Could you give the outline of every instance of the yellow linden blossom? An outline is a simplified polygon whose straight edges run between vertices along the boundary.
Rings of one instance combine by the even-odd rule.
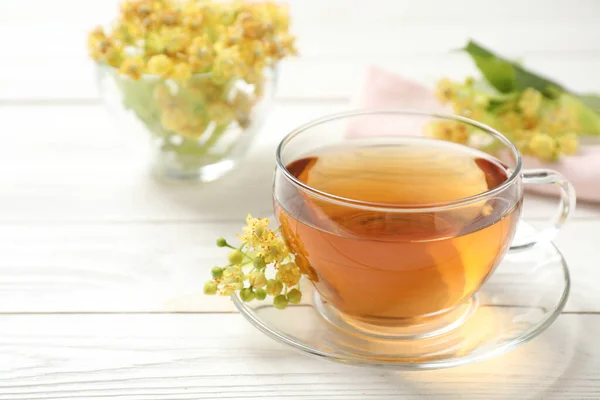
[[[522,112],[524,116],[531,118],[536,117],[539,111],[540,107],[542,103],[542,94],[538,91],[531,88],[527,88],[521,95],[519,100],[518,105]]]
[[[89,40],[99,40],[106,39],[106,34],[103,27],[101,26],[96,26],[90,33],[88,39]]]
[[[235,117],[235,113],[233,109],[232,109],[230,105],[222,101],[215,101],[215,102],[207,105],[207,111],[211,119],[219,124],[225,123]]]
[[[264,99],[273,68],[283,58],[296,53],[295,39],[289,32],[289,13],[287,8],[272,0],[222,2],[218,0],[126,0],[121,3],[119,16],[108,29],[97,27],[89,33],[87,44],[90,57],[102,65],[108,65],[123,94],[123,101],[160,141],[170,141],[172,134],[191,139],[178,148],[189,154],[193,152],[199,157],[213,156],[207,149],[221,141],[196,141],[204,132],[211,131],[217,138],[230,130],[249,127],[253,121],[254,106]],[[138,85],[120,80],[124,78],[142,81]],[[245,91],[242,95],[235,95],[239,87],[254,89]],[[217,129],[207,130],[212,125],[217,125]]]
[[[206,130],[208,124],[206,118],[202,115],[192,113],[187,111],[185,120],[184,118],[177,132],[182,135],[191,139],[196,138],[202,135]]]
[[[153,56],[151,55],[161,54],[165,53],[168,39],[163,36],[157,32],[149,32],[144,40],[145,46],[144,50],[147,56]]]
[[[577,135],[573,133],[568,133],[561,136],[557,139],[559,149],[563,154],[572,155],[577,153],[579,144]]]
[[[253,218],[249,213],[246,219],[246,225],[243,229],[244,235],[237,235],[243,243],[253,247],[257,247],[261,245],[261,243],[269,237],[272,233],[269,229],[270,220],[267,218],[259,219],[261,218]]]
[[[159,54],[151,57],[148,62],[148,73],[164,77],[168,76],[171,72],[173,68],[173,63],[170,58],[163,54]]]
[[[452,107],[455,114],[467,117],[472,119],[476,119],[483,114],[484,107],[479,106],[475,101],[475,97],[465,98],[455,99],[452,103]]]
[[[542,159],[548,161],[554,160],[557,154],[558,147],[556,142],[550,135],[539,133],[532,137],[529,143],[528,147],[533,153],[537,155]]]
[[[285,260],[289,255],[289,250],[284,241],[270,232],[269,238],[262,243],[259,247],[259,255],[264,258],[265,262],[268,263],[276,262],[279,263]]]
[[[233,266],[229,266],[223,269],[223,280],[226,282],[234,282],[232,283],[240,282],[243,280],[244,276],[243,270],[242,270],[241,266],[237,265]]]
[[[171,77],[178,82],[182,84],[186,83],[190,78],[192,75],[191,68],[188,64],[184,63],[179,63],[174,66],[174,67],[171,73]]]
[[[120,72],[130,77],[131,78],[136,80],[140,78],[143,72],[145,65],[143,60],[141,56],[131,57],[126,59],[121,65],[119,69]]]
[[[184,33],[175,33],[168,41],[166,45],[166,52],[172,55],[176,55],[183,52],[188,46],[190,42],[190,37]]]
[[[120,42],[124,45],[134,45],[136,39],[143,35],[141,27],[136,24],[129,22],[125,20],[122,20],[115,23],[113,28],[112,35],[114,40]]]
[[[204,35],[199,35],[194,38],[191,43],[187,49],[188,55],[197,57],[202,58],[209,56],[213,51],[213,47],[212,43],[207,34],[202,34]]]
[[[290,22],[288,6],[286,5],[281,5],[272,2],[262,3],[262,7],[257,10],[268,15],[269,15],[272,20],[273,25],[281,27],[280,29],[288,31]]]
[[[430,135],[438,139],[451,141],[463,144],[467,142],[469,138],[469,134],[467,125],[463,123],[452,121],[448,121],[445,120],[441,121],[436,121],[429,125]]]
[[[241,25],[241,30],[244,37],[251,39],[256,39],[264,35],[266,31],[271,27],[266,24],[250,12],[245,11],[238,14],[237,19],[238,24]]]
[[[437,89],[435,93],[436,97],[444,104],[445,104],[451,101],[455,98],[456,94],[455,84],[447,78],[443,78],[438,82]]]
[[[253,271],[248,275],[249,281],[252,287],[255,288],[261,288],[267,285],[267,280],[264,273],[260,271]]]
[[[176,107],[167,107],[162,111],[161,116],[161,123],[165,129],[172,131],[179,131],[187,117],[186,113],[183,109]]]
[[[253,66],[253,72],[258,73],[265,67],[266,63],[264,59],[265,51],[264,44],[259,40],[243,40],[239,47],[240,49],[240,57],[244,64]]]
[[[105,52],[107,51],[111,44],[104,31],[102,27],[97,27],[88,35],[88,48],[90,56],[96,59],[100,59]]]
[[[117,66],[121,65],[124,56],[122,48],[117,45],[114,45],[109,48],[104,54],[101,58],[105,63],[113,67],[117,67]]]
[[[211,79],[198,78],[189,80],[185,88],[188,93],[193,96],[204,101],[212,102],[221,100],[224,98],[223,87],[214,83]]]
[[[296,50],[294,45],[295,37],[290,35],[287,33],[281,33],[277,39],[271,42],[268,42],[266,46],[267,50],[266,54],[276,59],[280,59],[290,55],[296,54]]]
[[[481,88],[471,79],[461,83],[444,78],[437,83],[436,96],[441,103],[451,105],[455,114],[479,121],[494,128],[509,138],[522,153],[534,156],[546,161],[557,161],[561,154],[566,155],[576,154],[578,147],[577,135],[582,127],[576,103],[572,104],[568,99],[545,97],[542,93],[532,88],[527,88],[521,92],[505,93],[496,93],[492,90]],[[435,138],[473,146],[494,154],[501,149],[500,142],[487,135],[487,140],[479,140],[474,136],[477,131],[461,123],[440,120],[429,123],[426,127],[426,134]]]
[[[229,48],[218,49],[211,71],[213,80],[218,83],[223,83],[229,80],[235,76],[239,76],[242,69],[240,61],[241,57],[237,46],[227,47]]]
[[[500,115],[500,121],[503,127],[503,131],[507,130],[508,131],[516,131],[521,128],[523,124],[523,120],[517,112],[511,111]]]
[[[239,44],[242,39],[243,35],[243,29],[238,26],[221,26],[218,30],[218,35],[226,39],[222,41],[222,44],[226,46],[234,46]]]
[[[293,286],[297,285],[301,277],[300,271],[297,265],[293,261],[288,263],[279,265],[276,277],[285,285],[289,286]]]
[[[289,249],[283,240],[268,228],[270,222],[268,218],[259,219],[248,215],[246,220],[247,226],[243,228],[244,235],[237,235],[242,242],[257,250],[259,256],[263,258],[266,263],[270,263],[275,262],[279,263],[289,257]]]
[[[200,29],[204,20],[204,16],[199,9],[190,9],[187,11],[184,10],[183,25],[191,31],[195,31]]]
[[[101,28],[95,28],[88,36],[88,46],[91,57],[102,62],[102,56],[111,44],[121,48],[128,47],[135,50],[132,54],[141,55],[147,62],[153,55],[164,55],[172,58],[172,62],[184,60],[190,64],[192,74],[213,71],[217,82],[241,75],[243,71],[260,69],[274,64],[283,57],[295,54],[295,38],[288,33],[289,25],[289,13],[286,7],[269,1],[248,3],[242,2],[223,3],[215,0],[139,0],[135,1],[122,1],[119,18],[114,24],[111,32],[106,32]],[[120,68],[121,64],[116,57],[112,57],[114,66]],[[249,51],[233,48],[237,46],[249,47]],[[244,57],[240,58],[238,53],[244,53]]]
[[[567,132],[572,132],[577,130],[579,126],[578,116],[574,108],[565,106],[561,107],[557,107],[548,112],[540,123],[540,129],[552,135]]]
[[[234,283],[227,283],[222,285],[220,289],[219,293],[224,296],[230,296],[234,294],[237,291],[243,288],[243,284],[241,283],[236,282]]]
[[[213,65],[215,57],[215,52],[210,43],[206,37],[196,37],[188,48],[187,50],[189,66],[198,73],[202,73],[209,72]]]
[[[217,239],[216,243],[218,247],[225,247],[231,249],[227,257],[229,265],[222,267],[216,266],[211,269],[212,279],[205,282],[203,290],[206,295],[214,295],[218,294],[228,296],[237,293],[241,301],[248,302],[256,299],[260,301],[265,300],[267,296],[272,296],[273,308],[284,309],[290,304],[300,304],[302,297],[300,289],[300,280],[304,272],[312,279],[310,272],[315,272],[308,264],[303,254],[292,254],[278,231],[269,230],[269,218],[254,218],[249,214],[246,219],[246,225],[243,229],[244,234],[238,235],[242,242],[238,248],[234,247],[223,238]],[[272,268],[268,275],[275,277],[267,279],[267,272],[268,268]],[[304,263],[303,269],[296,261]],[[287,229],[280,226],[282,231]]]

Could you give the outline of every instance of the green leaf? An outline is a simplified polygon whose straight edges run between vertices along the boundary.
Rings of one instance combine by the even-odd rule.
[[[590,94],[586,94],[584,95],[580,95],[578,96],[579,100],[583,103],[588,107],[593,110],[597,113],[600,113],[600,96],[598,95]]]
[[[577,113],[579,118],[580,130],[578,134],[590,136],[600,136],[600,115],[594,112],[594,110],[586,105],[581,99],[574,95],[563,93],[558,100],[561,105],[574,108]]]
[[[471,57],[488,82],[498,90],[503,93],[507,93],[513,91],[516,87],[516,75],[514,67],[508,62],[497,57],[493,54],[482,47],[470,41],[464,49]]]
[[[471,56],[478,68],[487,80],[499,91],[505,93],[516,90],[522,91],[530,87],[536,89],[547,97],[551,98],[555,98],[557,94],[565,90],[561,85],[549,79],[525,69],[522,66],[515,62],[507,60],[495,54],[473,41],[469,41],[467,45],[463,50]]]
[[[545,96],[551,98],[555,98],[558,93],[565,91],[565,89],[559,84],[544,77],[535,74],[519,66],[515,66],[515,70],[517,79],[517,89],[520,91],[530,88],[534,88],[540,92]]]
[[[474,91],[483,95],[488,98],[488,104],[487,111],[491,112],[495,112],[507,107],[513,107],[521,94],[515,91],[507,93],[501,93],[486,80],[484,79],[478,79],[473,82],[472,87]]]

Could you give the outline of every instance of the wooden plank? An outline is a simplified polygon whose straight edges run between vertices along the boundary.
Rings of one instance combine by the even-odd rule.
[[[289,5],[296,20],[303,23],[330,23],[337,19],[369,22],[394,21],[401,23],[436,21],[464,21],[471,22],[476,17],[483,18],[474,22],[493,23],[516,21],[546,21],[553,23],[563,21],[591,21],[595,19],[600,9],[595,0],[531,0],[524,2],[517,0],[507,0],[501,3],[485,3],[475,0],[457,0],[451,4],[434,0],[424,0],[417,2],[409,0],[371,0],[367,6],[360,0],[330,0],[325,3],[318,0],[289,0],[280,2]],[[4,0],[0,5],[0,17],[4,21],[29,21],[37,23],[47,22],[52,19],[60,18],[64,21],[72,23],[83,21],[86,25],[111,18],[116,14],[118,8],[117,1],[90,0],[84,3],[76,0],[56,0],[51,3],[34,0]]]
[[[314,118],[343,110],[348,106],[343,102],[278,103],[274,108],[247,159],[232,173],[221,180],[207,185],[176,185],[160,184],[150,179],[146,171],[146,160],[140,150],[144,146],[143,139],[137,141],[133,132],[124,132],[114,125],[102,106],[66,106],[0,107],[0,117],[7,133],[0,148],[0,158],[4,167],[0,169],[0,186],[4,189],[0,201],[0,221],[7,222],[34,223],[66,221],[189,221],[240,220],[249,212],[263,215],[271,211],[271,184],[274,167],[275,148],[280,139],[294,128]],[[555,209],[555,199],[526,200],[526,215],[531,218],[547,218]],[[587,218],[600,216],[598,206],[582,205],[577,208],[576,217]]]
[[[210,268],[226,261],[227,251],[216,247],[215,240],[221,235],[235,240],[235,234],[241,231],[244,222],[241,218],[237,223],[118,224],[87,224],[11,225],[2,225],[0,237],[15,239],[4,240],[0,246],[0,312],[114,312],[133,311],[140,312],[191,311],[230,311],[234,309],[228,298],[203,296],[201,287],[210,276]]]
[[[596,40],[598,29],[596,21],[600,13],[599,5],[591,0],[573,2],[536,0],[525,5],[517,0],[490,5],[471,0],[442,5],[432,0],[420,2],[379,0],[367,5],[360,1],[328,1],[326,5],[317,0],[294,0],[290,2],[294,32],[298,34],[303,53],[310,56],[319,54],[332,55],[360,53],[421,52],[429,53],[458,47],[471,36],[501,50],[519,53],[526,51],[567,52],[600,50]],[[116,2],[96,1],[79,2],[71,0],[62,0],[50,3],[10,0],[3,3],[0,15],[0,35],[9,38],[19,38],[18,41],[6,40],[3,50],[16,56],[39,54],[45,54],[59,57],[84,51],[84,38],[87,31],[99,24],[109,24],[116,12]],[[39,46],[39,40],[42,36],[54,46]]]
[[[388,52],[383,55],[354,54],[349,56],[339,56],[336,61],[325,57],[312,59],[304,56],[283,62],[279,71],[280,77],[276,95],[277,99],[311,99],[316,100],[339,99],[343,100],[351,98],[358,92],[365,69],[370,65],[377,65],[431,87],[444,76],[460,79],[468,75],[477,75],[474,65],[466,55],[445,53],[436,55],[408,55],[397,52]],[[43,100],[82,101],[87,102],[100,99],[96,86],[94,65],[82,55],[75,58],[51,58],[15,59],[10,63],[0,64],[0,101],[10,104],[11,101]],[[600,53],[556,56],[534,54],[526,57],[525,64],[535,70],[561,82],[573,90],[583,92],[600,92]],[[39,67],[43,63],[45,74],[39,74]]]
[[[239,233],[244,223],[241,217],[238,221],[203,223],[55,223],[41,224],[37,223],[17,224],[3,223],[0,227],[0,312],[168,312],[232,311],[233,307],[228,298],[203,296],[202,285],[210,277],[210,267],[225,263],[228,250],[215,247],[215,239],[221,235],[235,242],[235,234]],[[600,272],[588,256],[594,247],[599,230],[598,220],[576,220],[569,223],[557,239],[557,244],[569,264],[572,280],[572,292],[566,310],[579,312],[600,312],[600,295],[597,289]],[[508,272],[505,279],[515,279]],[[501,266],[497,273],[502,274]]]
[[[129,400],[268,399],[293,399],[298,400],[335,399],[353,400],[364,399],[427,399],[454,400],[459,392],[461,400],[510,400],[514,399],[579,400],[600,398],[600,389],[596,378],[600,372],[600,348],[596,344],[600,331],[600,315],[563,315],[543,334],[529,343],[505,355],[483,362],[447,370],[407,373],[366,368],[354,368],[307,357],[276,343],[254,329],[240,315],[58,315],[38,316],[0,316],[0,399],[13,400],[87,400],[107,397]]]
[[[462,47],[469,39],[475,39],[509,55],[519,55],[523,53],[535,53],[570,54],[580,52],[598,52],[600,47],[595,39],[599,31],[594,19],[565,19],[553,22],[553,29],[548,29],[548,22],[544,20],[502,20],[483,18],[479,15],[471,15],[471,20],[435,20],[399,21],[391,19],[375,21],[362,20],[362,15],[343,17],[332,12],[336,17],[320,22],[293,20],[293,32],[298,38],[299,49],[306,57],[327,56],[334,60],[336,56],[348,56],[354,54],[371,55],[414,53],[434,54]],[[79,19],[69,20],[65,13],[56,19],[62,23],[47,19],[34,24],[23,24],[21,20],[1,20],[0,34],[6,37],[18,37],[19,41],[6,40],[5,50],[16,57],[46,56],[60,58],[86,54],[85,38],[88,32],[99,24],[109,24],[110,19],[103,19],[94,15],[88,20]],[[53,46],[39,46],[39,39],[42,34]],[[511,30],[506,29],[507,24],[511,24]],[[382,14],[392,7],[381,10]],[[600,14],[597,10],[596,17]]]
[[[249,212],[264,214],[271,210],[271,184],[274,167],[275,146],[283,136],[303,122],[342,108],[338,105],[323,104],[316,107],[283,107],[268,120],[250,155],[240,167],[225,179],[207,185],[173,185],[156,183],[147,176],[146,164],[139,159],[144,142],[127,141],[135,136],[130,132],[121,132],[110,122],[102,107],[3,107],[0,111],[0,118],[6,117],[5,126],[13,127],[18,134],[6,136],[0,154],[4,168],[0,170],[0,181],[4,195],[0,197],[0,220],[20,221],[95,220],[172,220],[220,220],[234,218],[238,221]]]
[[[354,98],[360,90],[366,68],[375,65],[432,88],[443,77],[462,79],[467,76],[480,76],[470,58],[462,54],[444,54],[433,56],[395,56],[393,52],[386,56],[365,56],[361,60],[340,57],[337,61],[322,60],[314,61],[303,59],[293,60],[284,64],[281,69],[281,78],[278,94],[281,99],[302,98],[314,99],[327,98]],[[588,55],[568,57],[537,55],[525,56],[524,65],[539,73],[549,76],[575,91],[584,92],[600,92],[600,53]]]

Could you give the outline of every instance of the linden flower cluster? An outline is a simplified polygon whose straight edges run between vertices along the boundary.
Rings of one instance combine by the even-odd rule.
[[[578,133],[581,128],[576,106],[557,99],[548,99],[532,87],[520,92],[500,95],[478,86],[472,78],[468,78],[464,83],[443,79],[437,83],[436,97],[444,104],[450,104],[455,114],[470,118],[490,126],[506,135],[518,148],[524,154],[534,156],[545,161],[556,161],[562,155],[576,154],[578,149]],[[475,146],[491,152],[495,152],[497,143],[490,143],[477,134],[477,129],[458,122],[450,121],[436,121],[428,126],[430,135],[437,138]]]
[[[234,121],[243,129],[251,123],[251,111],[264,95],[269,77],[268,73],[281,59],[296,53],[294,45],[295,38],[289,34],[289,15],[286,7],[269,1],[259,2],[196,0],[128,0],[121,4],[119,17],[108,31],[98,26],[88,36],[89,55],[116,76],[115,80],[122,94],[124,106],[133,111],[152,133],[161,138],[177,135],[185,141],[185,151],[203,153],[208,146],[194,147],[201,136],[212,134],[218,136]]]
[[[223,83],[233,77],[246,77],[251,82],[263,69],[290,54],[294,54],[294,37],[288,34],[289,18],[286,8],[271,2],[260,3],[237,1],[222,3],[209,0],[190,0],[183,2],[172,0],[132,0],[121,3],[120,16],[109,34],[101,26],[91,32],[88,39],[88,45],[91,57],[116,68],[122,73],[136,80],[146,73],[166,78],[170,77],[184,84],[193,74],[210,73],[214,81]]]
[[[286,242],[279,236],[277,231],[269,229],[270,222],[268,218],[259,219],[248,215],[246,221],[247,225],[243,229],[243,234],[238,236],[242,243],[238,248],[234,247],[221,237],[217,241],[217,246],[231,248],[228,258],[229,264],[223,267],[216,266],[212,270],[212,279],[206,282],[204,286],[204,293],[208,295],[218,295],[229,296],[239,291],[240,298],[247,303],[255,299],[263,300],[268,296],[272,296],[274,306],[279,309],[284,309],[289,304],[299,304],[303,295],[300,290],[300,279],[302,275],[300,268],[294,261]]]

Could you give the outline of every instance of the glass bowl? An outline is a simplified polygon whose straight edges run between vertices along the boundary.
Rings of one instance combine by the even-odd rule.
[[[234,168],[247,152],[261,127],[265,116],[271,106],[276,80],[276,70],[268,68],[256,74],[251,81],[237,78],[222,82],[215,81],[210,74],[195,75],[183,84],[170,79],[165,79],[152,75],[142,75],[137,81],[120,73],[115,68],[102,64],[96,64],[97,81],[101,97],[115,118],[123,133],[135,138],[134,146],[144,147],[150,159],[150,166],[154,176],[159,179],[197,181],[206,182],[216,180]]]

